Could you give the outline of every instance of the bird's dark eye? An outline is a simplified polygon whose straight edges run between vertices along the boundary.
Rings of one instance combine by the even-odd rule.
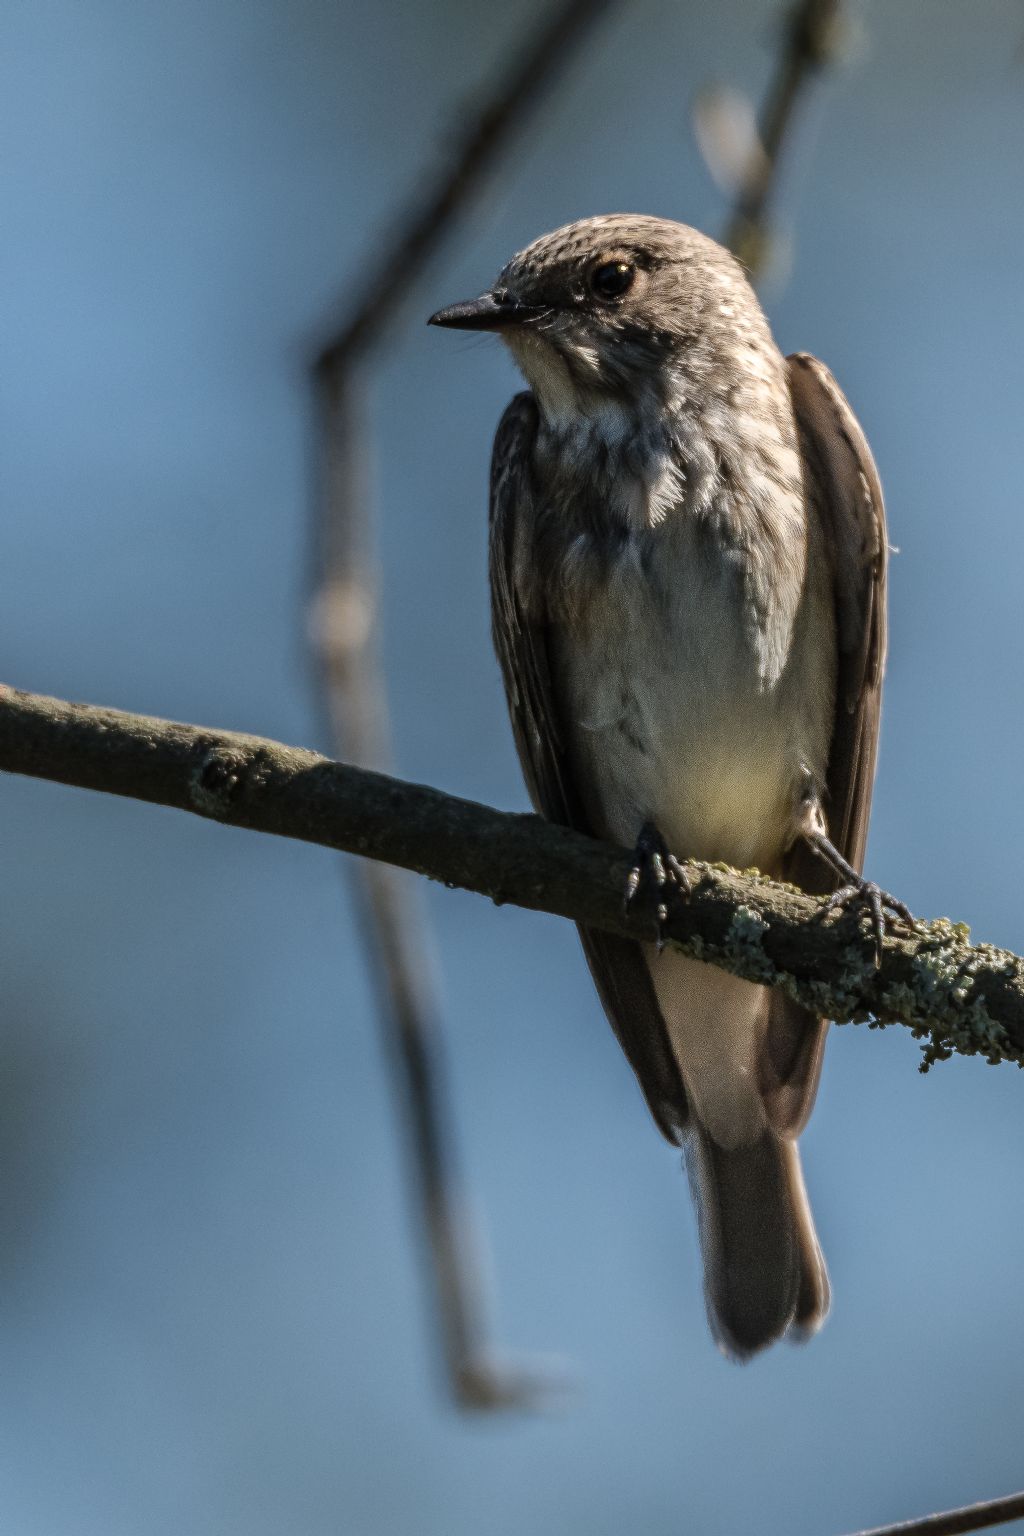
[[[631,286],[635,277],[635,269],[629,262],[622,260],[604,262],[593,270],[590,277],[590,287],[595,296],[603,300],[613,300],[624,294]]]

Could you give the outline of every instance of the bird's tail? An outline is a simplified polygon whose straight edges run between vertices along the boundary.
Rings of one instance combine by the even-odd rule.
[[[710,1325],[719,1344],[729,1355],[743,1360],[785,1335],[806,1339],[820,1328],[829,1308],[829,1284],[804,1187],[797,1145],[767,1127],[757,1141],[730,1151],[720,1147],[693,1116],[687,1132],[685,1147],[687,1168],[697,1208],[705,1272],[705,1289]]]

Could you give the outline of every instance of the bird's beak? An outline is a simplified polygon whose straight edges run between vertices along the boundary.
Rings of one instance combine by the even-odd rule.
[[[475,299],[455,304],[439,310],[429,318],[428,324],[455,329],[497,331],[520,324],[543,313],[546,306],[521,304],[510,299],[498,299],[492,293],[488,292]]]

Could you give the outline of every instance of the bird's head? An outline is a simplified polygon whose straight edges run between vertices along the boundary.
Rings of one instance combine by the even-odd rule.
[[[441,309],[429,323],[451,328],[496,331],[509,346],[549,422],[601,411],[611,404],[639,408],[648,400],[659,406],[678,377],[703,373],[702,360],[716,350],[716,338],[725,333],[734,339],[752,310],[759,321],[760,314],[739,263],[722,247],[694,229],[672,221],[637,215],[611,215],[578,221],[542,237],[512,258],[490,290],[473,300]]]

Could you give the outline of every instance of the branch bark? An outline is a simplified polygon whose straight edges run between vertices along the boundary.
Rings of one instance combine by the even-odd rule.
[[[530,815],[511,814],[272,741],[54,699],[0,686],[0,769],[185,810],[231,826],[281,835],[392,864],[448,885],[636,939],[654,941],[657,926],[652,913],[624,914],[621,898],[632,855]],[[874,967],[871,933],[852,913],[824,921],[821,901],[755,873],[696,863],[687,867],[697,883],[691,899],[670,911],[664,937],[687,953],[751,980],[780,986],[802,1004],[840,1022],[901,1023],[923,1042],[923,1067],[956,1053],[1024,1064],[1024,961],[1006,950],[969,942],[967,926],[940,919],[887,937],[880,967]]]

